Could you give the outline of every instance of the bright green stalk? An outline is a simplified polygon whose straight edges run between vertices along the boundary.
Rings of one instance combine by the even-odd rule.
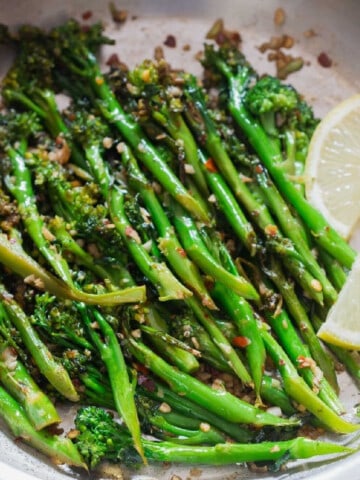
[[[173,391],[186,397],[193,401],[202,405],[212,412],[227,420],[237,423],[242,423],[258,425],[290,425],[297,426],[297,421],[288,419],[283,419],[264,412],[257,408],[245,402],[225,391],[220,391],[212,389],[195,378],[177,370],[172,367],[148,348],[145,344],[138,342],[130,336],[127,336],[127,344],[130,351],[139,361],[145,365],[155,374],[168,383]]]
[[[158,442],[144,441],[144,447],[145,455],[150,461],[169,462],[177,462],[194,464],[215,465],[219,465],[236,464],[244,462],[271,461],[281,460],[286,455],[290,459],[298,459],[315,457],[319,455],[343,454],[348,454],[355,451],[351,448],[332,443],[312,440],[302,437],[298,437],[292,440],[276,442],[265,442],[254,444],[221,443],[214,446],[197,446],[175,445],[169,442]]]
[[[235,325],[238,332],[246,340],[247,344],[244,348],[250,371],[253,379],[258,402],[261,403],[260,395],[260,391],[265,364],[266,354],[264,345],[261,337],[259,333],[259,328],[252,308],[248,302],[240,296],[227,289],[220,282],[215,282],[211,293],[217,302],[224,310]],[[216,235],[212,235],[202,229],[201,234],[212,255],[230,272],[237,277],[240,274],[227,248],[221,243]]]
[[[336,391],[338,391],[338,386],[334,363],[332,357],[326,352],[321,344],[319,339],[316,334],[305,309],[296,294],[293,285],[285,276],[277,262],[270,260],[270,264],[271,278],[285,302],[288,311],[291,317],[295,322],[302,337],[308,346],[312,356],[324,374],[325,377]]]
[[[249,113],[245,108],[243,102],[243,97],[244,87],[248,81],[248,69],[245,67],[241,69],[239,75],[233,75],[229,66],[220,60],[214,62],[219,71],[227,78],[229,87],[229,93],[228,108],[235,121],[242,130],[266,167],[283,196],[289,201],[312,233],[317,243],[341,263],[341,264],[350,269],[357,254],[350,245],[329,225],[322,215],[313,207],[309,203],[298,189],[288,178],[281,165],[282,159],[280,151],[270,142],[264,130]]]
[[[312,390],[317,393],[320,399],[335,412],[339,414],[344,413],[344,408],[334,390],[325,378],[312,358],[308,347],[300,339],[286,311],[282,310],[276,315],[267,314],[266,318],[269,324],[276,335],[279,343],[286,352],[297,369],[299,374],[301,375]]]
[[[153,284],[158,291],[160,301],[164,301],[187,298],[192,295],[192,292],[182,285],[167,267],[165,263],[159,263],[152,260],[140,241],[131,234],[135,231],[130,224],[124,212],[124,194],[117,188],[113,188],[110,193],[109,205],[111,218],[116,228],[134,259],[137,265],[142,272]]]
[[[355,432],[359,429],[359,425],[351,424],[340,417],[332,410],[315,394],[298,374],[293,364],[282,348],[278,344],[265,327],[261,331],[266,348],[273,361],[281,374],[284,388],[288,395],[297,402],[302,405],[332,431],[343,434]]]
[[[182,282],[186,285],[200,297],[203,305],[211,309],[217,309],[205,286],[197,267],[186,255],[186,253],[179,241],[164,209],[158,199],[149,181],[141,171],[138,166],[135,158],[128,147],[125,144],[122,149],[122,160],[127,169],[130,185],[140,194],[156,228],[160,237],[158,241],[160,250]]]
[[[172,111],[163,104],[161,107],[161,112],[154,110],[152,113],[154,119],[159,123],[168,131],[172,138],[178,141],[182,141],[185,157],[185,161],[193,167],[194,171],[192,177],[203,197],[207,198],[209,196],[209,192],[206,179],[197,159],[197,146],[180,112],[176,112]],[[190,137],[193,141],[187,141]]]
[[[100,190],[104,198],[107,199],[109,191],[112,181],[109,171],[104,162],[102,156],[102,150],[100,146],[96,144],[89,146],[84,145],[86,159],[90,167],[91,174],[92,174],[100,188]]]
[[[147,419],[155,428],[155,434],[158,434],[157,428],[161,430],[160,437],[167,439],[173,443],[181,445],[215,445],[219,443],[223,443],[226,441],[226,437],[210,426],[204,432],[201,428],[191,429],[172,424],[165,416],[153,414]]]
[[[331,281],[339,292],[344,285],[346,281],[347,277],[347,273],[338,261],[333,258],[326,252],[322,249],[320,249],[319,256]]]
[[[181,183],[169,167],[163,160],[153,145],[147,139],[139,124],[128,115],[124,111],[114,95],[97,65],[95,57],[89,54],[87,59],[92,67],[91,77],[89,79],[93,89],[101,101],[101,111],[105,118],[118,129],[124,138],[131,146],[136,153],[137,157],[154,176],[173,197],[198,219],[207,223],[209,219],[204,211],[198,203],[189,193]]]
[[[64,220],[60,217],[56,216],[50,221],[49,226],[50,230],[55,236],[57,241],[61,243],[62,248],[67,252],[69,252],[75,256],[77,262],[83,265],[103,280],[108,282],[113,283],[113,279],[110,274],[111,268],[106,269],[95,261],[94,257],[86,251],[76,242],[67,229]]]
[[[16,150],[9,148],[7,152],[11,161],[13,172],[12,181],[8,180],[7,184],[11,192],[18,202],[18,208],[27,232],[30,236],[41,253],[48,262],[63,281],[71,287],[74,287],[71,273],[68,265],[65,259],[59,254],[54,245],[50,245],[43,234],[45,227],[37,208],[34,191],[33,190],[30,171],[26,165],[24,158]]]
[[[6,235],[0,233],[0,262],[13,271],[25,279],[27,283],[46,291],[60,298],[73,300],[83,302],[87,304],[109,306],[126,303],[137,303],[145,301],[146,297],[146,291],[144,286],[126,288],[122,290],[101,294],[91,294],[85,293],[75,288],[71,288],[66,284],[45,270],[23,250],[21,244],[15,239],[8,239]]]
[[[288,396],[282,387],[280,382],[267,375],[263,375],[262,379],[261,390],[261,398],[271,405],[278,406],[285,415],[291,416],[295,414],[296,410],[292,404]]]
[[[239,295],[252,300],[258,300],[259,296],[254,287],[244,278],[240,276],[235,276],[222,267],[212,256],[202,240],[195,223],[179,205],[171,204],[172,216],[172,220],[186,252],[201,269],[215,280],[225,285],[225,286]]]
[[[141,325],[141,331],[148,335],[149,340],[161,353],[166,358],[174,365],[181,370],[188,373],[193,373],[199,369],[199,364],[195,356],[201,356],[194,348],[190,348],[188,345],[172,336],[163,330],[146,325]]]
[[[198,156],[203,166],[204,172],[205,175],[211,190],[215,196],[218,204],[234,231],[252,255],[256,252],[256,236],[255,232],[242,211],[238,203],[230,189],[219,172],[214,171],[214,167],[209,167],[208,160],[202,151],[198,150]],[[257,216],[259,211],[264,210],[265,206],[258,205],[259,209],[252,211],[255,218]]]
[[[4,286],[0,283],[0,291],[1,301],[8,317],[11,322],[19,332],[23,342],[27,349],[30,353],[40,371],[56,390],[69,400],[74,401],[79,401],[79,396],[67,372],[61,364],[55,360],[48,348],[42,341],[37,334],[26,315],[21,308],[12,298],[9,292],[7,292]]]
[[[173,411],[182,413],[184,415],[188,418],[194,418],[212,425],[236,441],[245,443],[251,441],[252,435],[245,427],[231,421],[228,421],[208,409],[192,401],[188,398],[177,394],[167,387],[152,380],[154,388],[150,390],[147,390],[142,387],[138,387],[139,392],[147,397],[157,400],[160,402],[164,402],[170,405]]]
[[[98,311],[94,309],[89,312],[87,308],[84,304],[76,304],[79,310],[83,321],[87,328],[93,342],[97,348],[102,360],[106,366],[110,382],[116,408],[120,416],[124,421],[130,432],[136,449],[145,462],[142,444],[140,425],[137,413],[134,397],[134,389],[129,378],[126,364],[116,335],[112,328]],[[105,340],[101,339],[92,326],[93,319],[95,320]]]
[[[227,289],[222,285],[215,283],[212,293],[217,303],[221,306],[237,327],[239,334],[247,340],[248,344],[244,346],[244,349],[254,383],[256,394],[260,402],[260,393],[265,362],[266,353],[262,339],[259,333],[259,328],[253,314],[253,310],[247,301]]]
[[[5,388],[23,407],[30,422],[36,430],[40,430],[50,425],[59,423],[61,420],[55,407],[45,393],[40,389],[18,357],[15,349],[11,346],[2,345],[0,348],[0,379]]]
[[[62,463],[76,467],[87,468],[76,447],[69,438],[52,435],[46,431],[37,431],[30,423],[22,407],[0,386],[0,415],[12,432],[16,439],[21,439],[28,444],[47,456],[56,464]]]
[[[202,325],[210,336],[215,345],[219,348],[223,356],[227,361],[230,367],[234,372],[242,381],[245,385],[251,385],[253,382],[247,370],[239,356],[228,340],[219,328],[210,313],[193,297],[186,300],[187,305],[191,308],[200,324]]]
[[[254,173],[258,183],[263,193],[267,203],[278,219],[280,227],[285,235],[294,243],[295,249],[299,252],[302,261],[308,270],[320,283],[325,297],[330,303],[335,303],[337,296],[336,291],[327,277],[325,273],[319,265],[309,247],[309,246],[302,233],[302,224],[292,214],[289,207],[284,200],[277,189],[271,181],[265,169],[258,165],[254,169]]]

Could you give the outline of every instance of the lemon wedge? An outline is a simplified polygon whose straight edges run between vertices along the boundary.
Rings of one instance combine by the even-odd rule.
[[[318,336],[323,340],[329,343],[351,350],[360,350],[360,258],[360,253],[354,263],[344,286],[340,292],[336,302],[331,308],[327,316],[326,320],[322,325],[318,331]]]
[[[350,237],[360,217],[360,93],[342,102],[329,112],[318,125],[311,140],[305,168],[305,186],[306,196],[310,203],[322,213],[332,227],[342,236],[346,239]]]

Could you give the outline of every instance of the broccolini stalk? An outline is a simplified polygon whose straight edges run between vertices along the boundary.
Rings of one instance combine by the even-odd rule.
[[[74,401],[78,401],[79,397],[73,384],[67,372],[60,363],[56,361],[47,347],[42,341],[32,326],[28,318],[22,309],[13,299],[11,294],[5,290],[4,285],[0,284],[0,290],[1,302],[10,321],[19,332],[24,344],[30,353],[40,371],[56,390],[69,400]]]
[[[15,197],[19,206],[19,211],[26,229],[41,253],[59,276],[70,288],[74,287],[71,273],[68,265],[66,261],[56,249],[55,245],[50,245],[44,234],[45,227],[37,208],[34,191],[32,186],[31,175],[23,157],[16,150],[8,148],[7,152],[11,161],[13,169],[12,181],[8,178],[6,183],[11,192]]]
[[[283,350],[278,344],[267,329],[263,328],[261,332],[267,350],[279,371],[282,377],[284,388],[290,397],[302,405],[325,425],[329,429],[335,432],[344,434],[354,432],[358,430],[359,426],[348,422],[340,417],[323,402],[309,387],[305,382],[297,373],[296,369],[289,358]]]
[[[129,183],[141,196],[147,209],[151,215],[154,224],[159,234],[159,247],[162,253],[181,280],[196,294],[201,298],[203,305],[211,309],[216,308],[205,286],[197,267],[187,256],[174,231],[173,227],[170,222],[150,183],[138,167],[136,160],[130,149],[124,144],[122,144],[121,155],[129,177]]]
[[[66,226],[64,219],[58,216],[56,216],[49,221],[49,228],[56,238],[56,239],[61,245],[65,252],[69,252],[75,256],[76,261],[91,271],[106,283],[117,284],[110,266],[107,269],[103,266],[95,261],[94,257],[82,248],[71,235]]]
[[[207,274],[224,285],[231,290],[247,299],[258,300],[259,296],[254,287],[244,278],[240,276],[234,276],[225,269],[215,260],[207,249],[202,240],[194,221],[180,206],[172,203],[171,206],[172,220],[186,252],[201,269]]]
[[[143,439],[145,454],[149,461],[176,462],[213,465],[236,464],[242,462],[273,461],[280,461],[279,467],[287,459],[296,459],[313,457],[318,455],[347,454],[354,452],[352,448],[326,442],[310,440],[303,437],[298,437],[290,440],[277,442],[265,442],[253,444],[242,444],[226,442],[211,446],[194,446],[180,445],[169,442],[161,442]],[[129,442],[129,437],[125,429],[115,421],[109,413],[96,407],[88,407],[79,410],[75,422],[76,427],[80,433],[75,440],[80,451],[91,468],[93,468],[102,460],[131,463],[140,461],[134,455]],[[108,438],[112,438],[112,442],[107,442]]]
[[[308,346],[312,356],[324,374],[325,377],[336,391],[338,391],[338,386],[334,363],[332,357],[326,352],[321,344],[319,339],[316,334],[305,309],[301,303],[294,290],[294,286],[285,276],[279,264],[270,257],[269,270],[269,277],[276,286],[284,301],[291,318],[295,321],[301,335]]]
[[[207,363],[220,371],[231,372],[233,371],[223,354],[209,334],[201,324],[197,320],[194,316],[194,312],[190,311],[188,312],[184,312],[180,311],[178,315],[172,317],[170,325],[171,331],[175,337],[180,339],[184,342],[193,347],[196,345],[197,350],[201,353],[201,357]]]
[[[331,304],[335,302],[337,297],[336,291],[323,270],[317,262],[306,241],[303,234],[301,233],[302,227],[299,222],[292,214],[289,207],[283,199],[279,192],[271,181],[266,171],[266,169],[257,164],[254,169],[254,174],[266,200],[266,202],[277,217],[280,226],[284,234],[293,241],[294,246],[299,253],[302,261],[310,273],[319,281],[326,300]]]
[[[199,303],[197,299],[193,297],[193,298],[186,299],[187,306],[191,308],[198,321],[204,328],[210,336],[214,344],[218,347],[224,358],[227,360],[228,364],[233,371],[242,381],[246,385],[252,385],[253,381],[241,359],[233,347],[217,325],[211,314]]]
[[[280,151],[271,141],[262,127],[247,110],[244,104],[244,98],[250,77],[250,69],[243,58],[238,52],[228,51],[216,51],[209,45],[206,50],[206,64],[217,71],[226,79],[228,87],[228,98],[227,105],[232,116],[245,135],[272,177],[276,185],[282,194],[294,208],[312,233],[314,240],[344,266],[350,268],[356,256],[354,249],[327,223],[322,214],[312,207],[297,188],[288,178],[282,167],[282,156]]]
[[[314,258],[308,247],[304,237],[302,224],[293,216],[280,194],[268,181],[260,181],[259,185],[262,191],[266,196],[266,202],[259,203],[250,190],[240,177],[224,147],[206,108],[205,101],[200,89],[192,79],[186,83],[185,92],[191,107],[187,114],[188,120],[198,135],[200,141],[205,138],[205,147],[212,156],[212,159],[206,159],[201,151],[198,156],[207,172],[206,177],[223,211],[236,233],[239,233],[239,228],[231,214],[227,214],[230,201],[232,205],[230,212],[237,212],[239,207],[232,197],[232,193],[228,191],[226,184],[221,185],[218,170],[224,177],[232,189],[237,199],[243,204],[254,221],[262,230],[266,236],[270,236],[274,230],[280,234],[265,204],[276,214],[282,230],[293,242],[300,254],[300,259],[305,266],[320,282],[328,298],[333,302],[336,297],[336,292]],[[262,167],[258,166],[254,168],[257,178],[262,180],[264,175]],[[191,108],[195,108],[196,112],[200,114],[203,120],[203,126],[198,125],[197,117],[192,112]],[[311,289],[311,285],[305,284],[307,290]]]
[[[127,345],[130,351],[135,357],[139,361],[145,365],[156,375],[168,383],[173,391],[180,394],[201,405],[225,419],[235,423],[241,423],[252,424],[261,426],[266,425],[280,426],[291,425],[296,426],[298,421],[290,419],[283,419],[267,413],[245,402],[225,391],[217,391],[202,383],[197,379],[175,369],[153,352],[144,344],[127,335]]]
[[[168,268],[165,263],[158,263],[151,258],[141,243],[141,241],[135,229],[130,224],[125,214],[124,207],[124,193],[118,188],[115,187],[111,189],[109,201],[110,215],[115,226],[134,259],[137,265],[142,272],[153,284],[158,291],[160,301],[164,301],[187,298],[192,295],[192,292],[182,285],[179,281],[171,272]]]
[[[239,230],[241,210],[237,202],[229,188],[217,170],[211,159],[207,159],[202,151],[198,149],[198,157],[204,167],[206,177],[211,189],[215,196],[220,207],[227,219],[233,230],[241,241],[243,241],[242,231]],[[300,258],[291,258],[291,252],[281,250],[283,254],[283,262],[293,275],[298,282],[310,296],[322,304],[323,298],[322,293],[315,290],[312,285],[314,278],[305,268]],[[266,236],[271,238],[271,244],[277,249],[281,249],[281,234],[275,224],[264,203],[260,203],[256,198],[257,205],[257,209],[252,211],[252,216],[257,225],[261,228]],[[276,237],[272,236],[274,231],[276,231]],[[250,196],[253,193],[249,191]]]
[[[116,335],[112,328],[107,322],[100,312],[94,309],[90,311],[84,304],[77,304],[77,307],[88,330],[90,337],[97,348],[102,359],[106,366],[108,373],[114,400],[116,408],[119,414],[123,419],[131,434],[135,448],[146,464],[143,452],[140,425],[135,404],[134,395],[134,389],[129,378],[125,361]],[[104,339],[102,340],[99,334],[95,331],[93,323],[95,321]]]
[[[50,425],[59,423],[61,419],[55,407],[48,397],[39,387],[35,382],[23,364],[18,358],[18,354],[13,346],[8,346],[3,344],[0,348],[0,378],[1,382],[5,388],[22,406],[31,424],[36,430],[40,430]]]
[[[344,454],[349,454],[355,451],[351,448],[331,443],[312,440],[302,437],[298,437],[292,440],[276,442],[265,442],[254,444],[221,443],[214,446],[205,447],[197,446],[177,446],[173,445],[169,442],[156,442],[144,441],[144,449],[146,457],[151,461],[169,461],[196,464],[219,465],[237,464],[241,462],[274,461],[280,460],[285,456],[290,459],[298,459],[315,457],[319,455]]]
[[[278,406],[285,415],[291,416],[296,413],[296,409],[292,404],[290,399],[282,387],[280,381],[271,377],[267,375],[263,375],[262,379],[261,390],[261,397],[267,402],[271,405]]]
[[[140,415],[143,419],[143,424],[147,432],[159,438],[179,444],[197,445],[202,444],[214,444],[226,442],[226,436],[209,424],[206,424],[177,412],[173,412],[170,405],[153,400],[148,397],[137,395],[137,404]]]
[[[320,249],[319,254],[321,260],[323,264],[327,274],[335,288],[339,291],[341,290],[345,283],[347,278],[347,274],[341,264],[330,255],[322,249]]]
[[[188,373],[195,372],[199,367],[199,363],[197,359],[200,355],[198,351],[194,348],[190,348],[177,337],[176,339],[168,333],[169,329],[167,322],[163,319],[163,315],[153,305],[148,305],[140,311],[138,310],[135,315],[145,320],[146,325],[142,325],[141,329],[148,334],[149,341],[172,363],[182,370]]]
[[[212,293],[217,302],[232,320],[238,329],[240,336],[234,338],[232,342],[234,346],[238,346],[246,351],[246,356],[254,383],[258,403],[261,404],[260,394],[265,363],[266,354],[263,342],[259,333],[259,328],[253,314],[253,311],[249,303],[241,297],[229,291],[221,284],[215,283]]]
[[[303,290],[306,295],[320,305],[324,305],[324,297],[321,285],[306,269],[293,245],[286,239],[283,241],[278,241],[271,239],[267,239],[266,246],[273,252],[274,256],[280,258],[287,270]]]
[[[109,306],[125,303],[137,303],[145,301],[146,297],[146,291],[144,286],[126,288],[112,292],[100,294],[91,294],[83,292],[75,288],[71,288],[66,284],[48,272],[44,269],[24,251],[19,241],[14,238],[9,240],[5,234],[0,233],[0,262],[10,269],[24,278],[26,282],[40,289],[45,290],[60,298],[73,300],[83,302],[87,304]]]
[[[196,419],[202,422],[212,425],[236,441],[245,443],[250,441],[252,437],[252,433],[243,426],[226,420],[195,402],[174,392],[166,386],[157,382],[150,378],[147,378],[149,384],[149,388],[146,388],[147,383],[145,381],[144,386],[136,387],[140,394],[156,400],[161,403],[164,402],[170,406],[173,412],[178,412],[182,414],[187,418],[192,419]]]
[[[224,310],[235,325],[240,337],[233,338],[233,342],[238,341],[237,347],[242,347],[245,351],[249,367],[254,383],[258,403],[261,404],[260,391],[262,382],[262,378],[265,367],[266,354],[264,344],[259,333],[259,328],[252,308],[246,300],[233,292],[227,290],[223,284],[215,282],[211,293],[218,303]],[[239,276],[240,274],[227,248],[219,239],[217,235],[212,234],[207,230],[201,228],[200,232],[212,255],[230,272],[235,276]]]
[[[152,112],[154,119],[164,127],[175,140],[182,141],[182,147],[184,151],[186,162],[193,167],[194,171],[192,177],[203,197],[208,199],[209,192],[205,176],[200,167],[197,157],[197,146],[195,141],[184,141],[184,139],[193,139],[190,131],[180,112],[176,111],[172,111],[169,107],[162,104],[160,111],[153,110]]]
[[[308,347],[300,339],[286,311],[283,309],[275,314],[266,314],[267,321],[275,333],[280,344],[290,358],[299,373],[304,379],[309,386],[319,397],[323,402],[335,412],[339,414],[344,413],[344,408],[335,391],[326,379],[314,360],[312,358]]]
[[[77,448],[69,438],[52,435],[46,431],[37,431],[30,423],[22,407],[0,386],[0,415],[8,426],[15,437],[22,440],[50,458],[56,464],[60,464],[64,463],[76,467],[87,468]]]
[[[53,30],[51,36],[53,47],[54,60],[59,63],[62,69],[66,69],[74,78],[78,82],[83,82],[85,78],[87,83],[90,87],[103,116],[114,126],[137,153],[138,158],[171,195],[197,218],[202,221],[208,222],[209,218],[198,203],[189,193],[162,158],[158,151],[147,139],[139,124],[130,115],[125,112],[107,83],[102,73],[94,55],[84,40],[84,36],[78,23],[71,19],[65,24]]]

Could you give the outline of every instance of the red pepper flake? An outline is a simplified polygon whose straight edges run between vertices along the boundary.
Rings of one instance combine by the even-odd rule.
[[[92,17],[93,13],[91,10],[86,10],[88,11],[83,12],[82,17],[83,20],[88,20]]]
[[[318,62],[322,67],[327,68],[331,67],[332,65],[332,60],[325,52],[321,52],[318,56]]]
[[[149,370],[148,369],[144,364],[138,363],[134,363],[134,367],[137,372],[139,372],[144,375],[148,375],[149,374]]]
[[[263,172],[263,167],[260,165],[256,165],[255,170],[255,172],[259,174]]]
[[[171,35],[168,35],[166,38],[165,42],[164,40],[164,45],[165,45],[171,48],[175,48],[176,46],[176,40],[175,36]]]
[[[205,167],[208,171],[212,173],[216,173],[218,171],[213,159],[209,157],[205,163]]]
[[[276,225],[275,225],[270,224],[265,227],[265,232],[268,236],[273,237],[275,237],[278,233],[278,229]]]
[[[187,256],[186,251],[182,248],[178,247],[177,249],[176,247],[176,251],[183,257],[186,257]]]
[[[249,338],[242,336],[237,336],[232,339],[232,342],[233,346],[241,348],[244,348],[248,346],[251,342]]]

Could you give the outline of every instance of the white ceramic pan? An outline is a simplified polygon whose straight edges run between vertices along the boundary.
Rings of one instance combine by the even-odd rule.
[[[240,31],[243,41],[243,48],[250,60],[261,72],[274,73],[273,67],[259,51],[257,47],[272,36],[287,33],[294,37],[296,41],[291,54],[303,56],[306,65],[301,71],[289,77],[289,81],[297,87],[313,105],[317,114],[322,115],[339,101],[360,90],[360,67],[359,56],[360,34],[360,1],[353,0],[225,0],[114,0],[118,7],[128,11],[128,21],[120,27],[111,21],[106,0],[0,0],[0,22],[15,25],[28,22],[52,26],[70,17],[81,19],[84,12],[91,12],[92,16],[88,21],[103,19],[107,26],[107,32],[117,40],[116,46],[106,47],[103,54],[103,60],[115,51],[124,62],[131,66],[145,58],[152,58],[155,46],[162,45],[166,56],[174,67],[183,67],[195,73],[201,71],[194,57],[201,48],[206,33],[216,18],[223,18],[227,27]],[[360,453],[344,459],[321,464],[314,462],[290,464],[287,471],[275,475],[252,473],[242,466],[229,467],[221,469],[204,467],[192,469],[177,466],[152,468],[146,471],[128,472],[112,467],[99,474],[81,476],[65,469],[56,468],[32,450],[14,441],[4,427],[0,433],[0,480],[68,480],[72,478],[155,480],[188,479],[195,480],[286,479],[334,480],[344,477],[355,480],[360,479]],[[359,401],[359,394],[344,374],[341,379],[342,387],[342,399],[350,413]],[[282,27],[274,25],[273,16],[276,7],[284,7],[286,20]],[[7,67],[11,58],[4,49],[0,47],[0,77]],[[332,66],[326,69],[320,65],[317,58],[322,51],[332,59]],[[168,33],[176,37],[176,48],[171,48],[163,45]],[[64,418],[72,418],[71,409],[64,409]],[[352,242],[360,250],[360,237]]]

